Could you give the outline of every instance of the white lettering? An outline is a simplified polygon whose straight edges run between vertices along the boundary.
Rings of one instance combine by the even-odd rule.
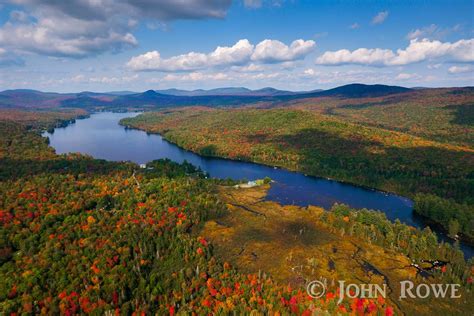
[[[412,281],[402,281],[400,282],[401,290],[399,300],[406,298],[407,298],[407,291],[408,293],[410,298],[415,298],[416,296],[411,292],[412,288],[413,290],[414,284]],[[408,288],[405,287],[408,285]]]
[[[344,297],[344,289],[345,289],[344,287],[345,281],[339,281],[339,299],[337,303],[338,304],[339,304],[343,301]]]
[[[416,293],[418,298],[427,298],[430,294],[430,287],[426,284],[422,284],[424,283],[420,284],[416,287]],[[421,289],[423,288],[425,289],[425,293],[423,296],[421,293]]]
[[[449,284],[444,285],[442,284],[431,284],[432,289],[435,297],[437,298],[442,297],[446,297],[446,295],[451,285]]]
[[[349,284],[346,289],[346,295],[350,298],[354,298],[359,297],[360,293],[360,291],[359,287],[355,284]],[[355,288],[354,289],[354,294],[351,294],[351,287]]]
[[[372,293],[372,285],[370,284],[361,284],[360,287],[360,298],[373,298]]]
[[[387,284],[384,283],[382,287],[380,285],[376,284],[374,284],[375,290],[375,296],[373,296],[373,298],[377,298],[378,296],[382,296],[384,299],[386,296],[386,294]]]
[[[460,285],[461,284],[450,284],[451,286],[451,298],[461,298],[461,295],[456,295],[457,291],[458,292]]]

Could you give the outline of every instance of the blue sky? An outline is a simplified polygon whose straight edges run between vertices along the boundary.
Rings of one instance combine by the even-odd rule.
[[[60,92],[165,89],[173,87],[187,89],[241,86],[252,88],[272,87],[291,90],[308,90],[332,87],[353,82],[390,84],[408,86],[459,86],[474,85],[474,31],[473,27],[474,5],[471,1],[366,1],[240,0],[182,0],[179,6],[175,0],[72,0],[61,2],[50,0],[0,0],[0,89],[27,88]]]

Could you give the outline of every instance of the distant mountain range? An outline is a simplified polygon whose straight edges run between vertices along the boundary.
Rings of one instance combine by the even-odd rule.
[[[100,93],[86,91],[78,93],[59,93],[20,89],[0,92],[0,108],[48,108],[63,107],[96,108],[151,107],[149,108],[192,105],[215,106],[240,106],[246,104],[260,102],[283,102],[296,99],[326,97],[349,98],[360,98],[375,97],[412,92],[416,90],[397,86],[379,85],[351,84],[327,90],[317,90],[302,92],[283,91],[272,88],[265,88],[257,90],[252,90],[241,87],[232,87],[207,90],[191,90],[193,91],[175,89],[159,90],[149,90],[142,93],[127,91],[119,91]]]
[[[313,92],[323,91],[321,89],[310,91],[304,91],[298,92],[279,90],[274,88],[268,87],[256,90],[251,90],[247,88],[241,87],[227,87],[225,88],[220,88],[208,90],[199,89],[197,90],[182,90],[178,89],[156,90],[156,92],[163,94],[178,96],[272,96],[291,95],[295,95]]]
[[[351,84],[334,88],[329,90],[322,91],[315,93],[319,96],[337,96],[354,98],[375,97],[408,92],[412,90],[408,88],[397,86],[390,86],[377,84],[375,85],[355,84]]]

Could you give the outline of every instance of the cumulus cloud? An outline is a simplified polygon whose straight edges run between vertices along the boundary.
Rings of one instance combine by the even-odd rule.
[[[248,59],[254,48],[254,46],[246,39],[242,39],[244,40],[239,40],[236,44],[231,47],[218,47],[211,53],[207,56],[211,65],[236,65],[245,63]]]
[[[389,14],[389,12],[387,11],[382,11],[377,14],[377,15],[373,17],[372,22],[374,25],[383,23],[387,18]]]
[[[399,49],[395,52],[389,49],[383,49],[377,48],[373,49],[361,48],[351,51],[344,49],[336,51],[329,51],[320,56],[316,60],[316,64],[327,65],[358,64],[362,65],[383,66],[397,66],[410,64],[432,59],[445,58],[451,61],[466,62],[474,62],[474,39],[463,39],[453,43],[426,39],[420,40],[415,39],[410,41],[409,47],[403,49]]]
[[[218,47],[212,52],[207,54],[203,53],[192,52],[168,58],[162,58],[158,51],[151,51],[131,58],[127,64],[127,67],[136,71],[160,71],[164,72],[177,71],[192,71],[210,67],[233,66],[239,65],[243,66],[251,62],[266,63],[271,63],[284,62],[296,60],[303,58],[311,51],[315,44],[314,41],[295,40],[289,47],[280,41],[272,40],[265,40],[254,46],[246,39],[242,39],[230,47]]]
[[[468,62],[474,62],[474,39],[465,40],[463,39],[453,43],[448,42],[432,41],[426,39],[421,40],[411,40],[409,46],[404,50],[397,50],[397,54],[395,58],[389,62],[393,65],[403,65],[441,57],[447,57],[453,61]]]
[[[139,19],[166,21],[181,19],[224,18],[232,0],[142,0],[138,1],[122,0],[97,0],[93,1],[75,0],[62,1],[50,0],[9,0],[9,2],[22,8],[22,10],[13,11],[10,18],[0,29],[0,45],[13,50],[25,52],[32,52],[51,56],[72,57],[78,58],[108,51],[118,51],[138,44],[132,32]]]
[[[131,58],[127,64],[130,69],[137,71],[187,71],[200,69],[208,67],[235,65],[243,64],[249,61],[253,51],[254,47],[248,40],[244,39],[239,41],[231,47],[218,47],[212,52],[208,54],[192,52],[186,54],[170,57],[172,58],[163,59],[158,51],[152,51]]]
[[[267,63],[271,63],[288,61],[297,60],[303,58],[312,51],[315,46],[315,42],[311,40],[305,41],[301,39],[296,40],[292,42],[290,46],[288,46],[281,42],[277,40],[271,40],[267,39],[256,45],[255,50],[252,56],[252,60]]]
[[[133,35],[118,25],[114,28],[110,28],[104,21],[89,21],[79,20],[62,16],[57,16],[53,19],[43,18],[34,23],[15,23],[7,22],[0,30],[0,44],[13,50],[24,52],[32,52],[51,56],[66,57],[84,57],[95,53],[99,53],[107,50],[112,51],[118,51],[124,48],[137,45],[137,41]]]
[[[382,49],[376,48],[374,49],[360,48],[352,51],[345,49],[340,50],[336,51],[329,51],[317,58],[316,63],[323,65],[330,65],[353,64],[376,65],[382,65],[386,63],[386,61],[392,59],[395,55],[392,50],[386,49]]]
[[[453,66],[449,68],[448,71],[450,74],[467,73],[472,72],[470,73],[474,73],[474,68],[470,66]]]

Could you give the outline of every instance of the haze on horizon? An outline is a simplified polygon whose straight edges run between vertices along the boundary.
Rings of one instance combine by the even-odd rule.
[[[72,0],[65,2],[30,0],[0,0],[0,89],[32,89],[61,92],[165,89],[174,88],[193,90],[235,86],[256,89],[270,86],[278,89],[297,91],[329,88],[355,82],[370,84],[376,83],[412,87],[420,86],[431,87],[474,86],[474,52],[473,5],[471,1],[433,1],[427,2],[367,1],[365,6],[359,1],[309,1],[261,0],[223,1],[187,0],[184,6],[167,0],[134,2],[125,0],[111,1]]]

